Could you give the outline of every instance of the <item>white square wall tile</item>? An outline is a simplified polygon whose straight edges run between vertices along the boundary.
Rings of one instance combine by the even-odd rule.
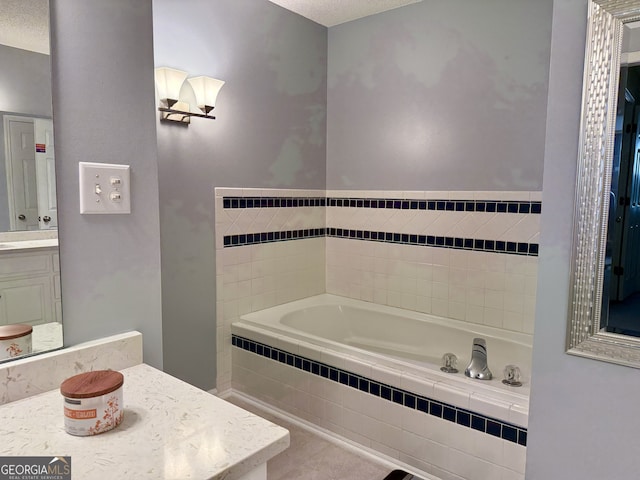
[[[414,393],[420,395],[425,396],[431,398],[433,395],[434,389],[436,382],[431,381],[421,377],[404,372],[402,375],[400,386],[403,389]]]
[[[526,447],[516,444],[512,442],[504,441],[503,450],[503,459],[501,464],[505,466],[508,469],[520,474],[525,474],[526,454]]]
[[[448,191],[425,191],[424,194],[424,198],[430,200],[447,199],[448,197]]]
[[[540,191],[531,191],[533,192],[529,192],[529,197],[530,201],[535,202],[541,202],[542,200],[542,192]]]
[[[501,193],[501,199],[505,201],[530,201],[530,192],[526,191],[505,191]]]
[[[469,408],[470,396],[469,392],[447,385],[440,383],[436,383],[434,387],[434,399],[446,403],[459,407],[467,409]]]
[[[425,438],[410,431],[403,430],[399,450],[404,454],[414,458],[424,458],[424,456],[427,451],[427,444]]]
[[[391,448],[396,449],[402,444],[403,440],[403,432],[401,428],[391,425],[385,423],[381,423],[381,439],[379,443]]]
[[[511,405],[509,413],[509,421],[516,425],[521,426],[526,428],[528,425],[528,415],[529,411],[528,406],[513,404],[515,405]]]
[[[402,198],[409,199],[425,199],[425,192],[423,191],[404,191],[403,194]]]
[[[448,192],[447,193],[447,198],[451,200],[472,200],[473,198],[473,193],[475,192],[469,191],[450,191]]]
[[[485,433],[481,433],[473,430],[474,434],[474,442],[472,454],[477,457],[497,465],[504,465],[504,454],[503,445],[506,443],[512,443]]]
[[[455,424],[448,425],[449,433],[447,444],[449,448],[458,450],[470,455],[474,455],[475,451],[475,445],[477,442],[477,435],[485,435],[487,434],[482,434],[470,428]],[[441,421],[446,422],[446,419]]]
[[[370,378],[372,369],[371,364],[360,361],[354,358],[346,357],[344,363],[344,369],[354,373],[365,377]]]
[[[479,200],[477,201],[486,200],[502,200],[503,192],[495,191],[474,191],[473,196],[474,200]]]
[[[502,469],[502,475],[499,480],[525,480],[524,474],[521,474],[505,468],[506,469]]]
[[[455,449],[452,448],[448,450],[447,470],[462,477],[467,480],[480,480],[497,479],[501,477],[501,468],[496,465]]]
[[[217,187],[216,186],[215,191],[216,196],[242,196],[243,194],[243,189],[239,188]]]

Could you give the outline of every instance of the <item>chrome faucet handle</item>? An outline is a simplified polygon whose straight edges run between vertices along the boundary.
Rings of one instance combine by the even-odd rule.
[[[471,378],[483,380],[492,380],[492,374],[488,366],[487,359],[487,352],[486,341],[481,338],[474,338],[473,343],[471,360],[468,366],[465,370],[465,375]]]

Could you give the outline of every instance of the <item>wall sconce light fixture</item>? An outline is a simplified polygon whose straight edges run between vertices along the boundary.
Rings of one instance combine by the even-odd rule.
[[[187,79],[188,73],[168,67],[155,68],[156,84],[160,101],[158,109],[161,113],[161,120],[190,124],[190,117],[216,119],[208,114],[214,109],[217,96],[225,82],[210,77],[202,76]],[[189,103],[180,100],[180,91],[186,79],[189,83],[193,90],[198,108],[204,113],[191,112]]]

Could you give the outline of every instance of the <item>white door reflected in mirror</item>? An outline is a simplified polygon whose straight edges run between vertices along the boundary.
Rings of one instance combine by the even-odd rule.
[[[37,201],[38,209],[38,225],[40,230],[45,230],[57,228],[57,208],[56,191],[55,168],[55,158],[53,128],[53,123],[51,119],[34,119],[35,152],[36,162]]]
[[[57,211],[55,181],[55,162],[52,119],[46,119],[4,115],[4,123],[6,162],[6,177],[10,225],[10,231],[35,230],[45,230],[57,227]]]

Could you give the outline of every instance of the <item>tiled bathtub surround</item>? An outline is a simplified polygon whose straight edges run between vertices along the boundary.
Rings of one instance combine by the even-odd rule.
[[[326,256],[327,260],[327,292],[358,299],[529,334],[533,333],[541,196],[539,192],[428,192],[328,191]]]
[[[444,479],[524,478],[527,406],[458,390],[401,372],[395,372],[302,347],[282,348],[286,340],[271,346],[284,352],[284,363],[266,358],[261,338],[246,344],[249,350],[232,346],[231,325],[243,314],[324,292],[529,334],[533,332],[541,196],[539,192],[421,192],[216,189],[216,243],[217,253],[218,389],[222,392],[231,386],[231,359],[233,354],[233,387],[359,443]],[[371,392],[371,381],[391,386],[391,400]],[[334,366],[339,382],[323,376],[322,364]],[[340,384],[340,368],[347,384]],[[262,343],[263,353],[258,355],[258,343]],[[313,373],[315,361],[320,375]],[[357,388],[348,384],[357,381]]]
[[[247,234],[258,234],[264,232],[275,232],[300,230],[325,227],[324,190],[305,190],[247,189],[215,188],[216,247],[221,249],[224,245],[224,236]],[[306,205],[304,199],[309,199]]]
[[[275,339],[276,347],[268,345],[270,340],[247,328],[233,326],[239,335],[234,339],[233,358],[233,388],[297,417],[443,480],[483,480],[488,479],[523,480],[526,454],[526,410],[481,396],[465,392],[406,373],[399,373],[379,365],[367,365],[348,357],[342,357],[304,342],[297,342],[282,338]],[[498,420],[495,415],[511,415],[512,421]],[[247,340],[256,334],[263,341]]]
[[[539,216],[542,208],[540,192],[450,192],[444,191],[438,192],[336,191],[328,190],[327,195],[327,227],[355,229],[384,230],[389,232],[461,237],[500,241],[528,242],[537,243],[539,231]],[[374,207],[377,199],[378,207]]]
[[[344,191],[216,188],[217,308],[218,390],[229,388],[231,375],[230,347],[231,341],[230,324],[242,314],[324,292],[529,334],[533,333],[541,192],[450,192]]]
[[[325,190],[272,190],[216,188],[215,193],[217,293],[217,390],[224,391],[231,387],[231,324],[243,314],[325,292]]]
[[[526,447],[527,429],[472,411],[442,402],[416,392],[380,382],[370,377],[352,372],[343,368],[338,368],[328,364],[237,335],[232,335],[232,342],[234,346],[278,362],[349,387],[411,409],[420,411],[445,420],[521,445]]]

